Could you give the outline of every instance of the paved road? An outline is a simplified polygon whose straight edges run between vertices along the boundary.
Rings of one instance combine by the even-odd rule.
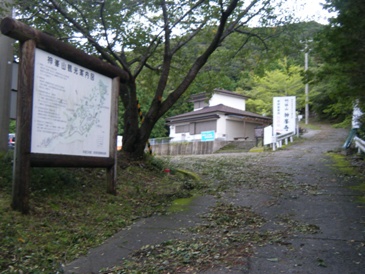
[[[202,163],[208,156],[210,161],[216,162],[225,157],[235,161],[249,162],[245,168],[232,170],[232,172],[242,172],[233,178],[255,178],[257,185],[251,183],[240,183],[221,192],[219,197],[208,196],[200,197],[191,204],[191,210],[167,216],[157,216],[141,220],[127,229],[121,231],[101,246],[90,251],[88,255],[73,262],[64,268],[65,273],[97,273],[100,269],[117,265],[134,250],[148,244],[154,244],[171,239],[190,237],[188,233],[181,233],[181,228],[192,227],[201,221],[199,216],[205,213],[218,201],[248,207],[265,218],[267,222],[260,229],[267,231],[273,231],[288,224],[283,225],[284,219],[307,224],[318,232],[314,234],[298,232],[289,234],[282,242],[260,246],[254,246],[254,255],[248,258],[245,266],[227,269],[223,267],[209,270],[203,273],[244,273],[248,274],[269,273],[324,273],[328,274],[343,273],[365,273],[365,206],[355,202],[360,194],[347,187],[357,183],[361,179],[346,175],[333,166],[333,160],[327,152],[340,149],[346,137],[346,131],[323,126],[321,130],[311,131],[304,135],[304,139],[285,149],[273,152],[254,154],[249,153],[202,156],[174,157],[171,161],[190,163]],[[272,187],[273,182],[280,184]]]
[[[365,273],[365,209],[364,204],[355,203],[360,194],[349,189],[348,186],[358,183],[352,176],[345,175],[334,168],[332,159],[327,153],[339,148],[343,143],[346,137],[346,132],[342,130],[335,130],[329,127],[323,127],[321,131],[313,131],[304,136],[307,140],[288,149],[272,154],[264,158],[265,165],[274,167],[279,172],[293,175],[292,186],[288,186],[289,191],[284,192],[280,197],[265,197],[262,201],[274,198],[273,203],[269,206],[262,202],[253,203],[253,201],[259,201],[260,193],[255,192],[249,193],[242,191],[238,195],[242,205],[247,205],[246,200],[253,205],[256,211],[264,215],[269,221],[267,225],[274,225],[279,216],[288,215],[297,220],[314,225],[319,228],[319,233],[307,235],[296,235],[286,240],[286,245],[268,245],[256,249],[255,255],[250,259],[248,273],[252,274],[261,273],[333,273]]]

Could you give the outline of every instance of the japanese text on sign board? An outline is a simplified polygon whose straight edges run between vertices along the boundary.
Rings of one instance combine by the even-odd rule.
[[[274,115],[273,120],[273,126],[274,134],[284,134],[290,132],[295,132],[296,106],[296,96],[288,96],[286,97],[273,97],[273,110],[274,108],[273,115]]]

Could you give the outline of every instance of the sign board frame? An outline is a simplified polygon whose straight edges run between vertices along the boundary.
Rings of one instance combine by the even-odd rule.
[[[296,129],[296,96],[283,96],[281,97],[273,97],[273,132],[274,136],[278,134],[285,134],[291,132],[295,133]]]
[[[6,35],[20,41],[20,58],[18,74],[17,113],[17,139],[15,148],[13,168],[13,187],[12,208],[25,214],[29,213],[30,208],[29,204],[30,194],[30,179],[31,167],[91,167],[106,168],[107,193],[116,194],[117,145],[117,128],[119,88],[120,82],[125,82],[128,78],[128,74],[121,69],[106,63],[97,58],[90,56],[68,44],[63,43],[54,38],[36,30],[20,22],[8,17],[1,21],[1,32]],[[108,157],[96,157],[77,155],[63,155],[47,153],[32,153],[31,148],[34,84],[35,60],[36,48],[38,48],[67,60],[79,66],[111,78],[110,117],[110,128],[106,134],[109,134],[109,153]]]

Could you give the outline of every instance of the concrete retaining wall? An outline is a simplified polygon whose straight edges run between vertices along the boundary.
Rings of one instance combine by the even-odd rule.
[[[202,141],[184,142],[173,142],[161,144],[157,144],[151,145],[152,153],[156,155],[181,155],[204,154],[211,154],[217,151],[223,147],[229,144],[235,144],[236,149],[247,149],[247,152],[250,148],[254,147],[255,143],[247,141],[226,141],[214,140],[216,141],[200,142]]]

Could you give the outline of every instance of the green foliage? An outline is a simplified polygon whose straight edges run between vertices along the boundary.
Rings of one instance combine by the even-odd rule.
[[[331,19],[330,24],[323,29],[316,37],[315,50],[320,53],[319,57],[323,64],[316,73],[317,81],[327,84],[325,85],[321,84],[317,94],[312,99],[315,103],[314,107],[319,115],[328,118],[335,119],[343,124],[349,125],[351,119],[353,102],[358,99],[362,105],[365,101],[364,93],[365,83],[364,79],[365,63],[365,53],[363,49],[365,44],[365,20],[363,15],[365,11],[365,2],[357,0],[327,0],[325,6],[328,10],[337,12],[337,16]]]
[[[9,133],[15,133],[16,131],[16,121],[14,120],[10,120],[9,127]]]
[[[124,169],[118,168],[118,196],[113,196],[106,193],[105,179],[106,175],[104,169],[95,169],[79,168],[75,169],[57,168],[32,168],[30,205],[31,209],[30,215],[23,215],[10,209],[12,186],[12,153],[0,154],[0,273],[56,273],[61,271],[61,265],[71,261],[87,252],[90,248],[98,245],[124,227],[132,223],[135,219],[165,212],[173,199],[182,196],[187,197],[192,190],[185,187],[197,185],[192,178],[169,175],[164,174],[161,169],[165,165],[164,161],[152,157],[146,162],[135,165],[130,165]]]
[[[277,61],[277,68],[270,71],[266,71],[265,75],[261,77],[257,76],[253,76],[253,89],[246,94],[253,97],[247,101],[247,110],[266,115],[272,115],[272,107],[273,97],[278,96],[297,96],[297,100],[298,104],[296,108],[300,109],[304,107],[304,85],[302,81],[302,75],[301,77],[302,68],[298,66],[288,64],[287,59]]]
[[[119,125],[125,141],[123,148],[137,158],[143,154],[143,145],[149,137],[157,137],[166,136],[167,132],[163,124],[165,115],[174,115],[187,109],[181,104],[186,101],[185,93],[206,92],[218,87],[234,90],[243,64],[245,70],[260,59],[262,49],[267,47],[267,42],[276,30],[263,28],[247,29],[248,23],[256,17],[262,26],[278,26],[291,20],[291,16],[286,10],[280,9],[281,1],[275,2],[265,0],[255,1],[250,5],[245,1],[232,0],[226,1],[134,1],[130,0],[92,1],[45,0],[41,1],[27,0],[15,0],[17,17],[27,24],[67,42],[71,43],[87,53],[98,56],[109,64],[123,68],[130,77],[119,89],[123,103],[123,121]],[[140,124],[137,116],[136,98],[140,101],[145,120]],[[236,36],[231,40],[229,39],[231,35]],[[177,109],[172,110],[175,104]],[[128,126],[123,124],[128,121]]]
[[[365,44],[365,35],[364,31],[365,25],[365,20],[363,15],[365,11],[365,2],[358,0],[340,0],[332,1],[328,0],[326,8],[337,11],[338,15],[331,20],[331,25],[326,28],[320,37],[322,39],[319,43],[321,47],[326,45],[326,48],[322,49],[322,55],[324,59],[328,64],[334,66],[326,68],[328,69],[347,76],[347,94],[352,94],[356,96],[362,96],[365,85],[364,76],[365,67],[364,63],[365,59],[365,52],[362,50]]]

